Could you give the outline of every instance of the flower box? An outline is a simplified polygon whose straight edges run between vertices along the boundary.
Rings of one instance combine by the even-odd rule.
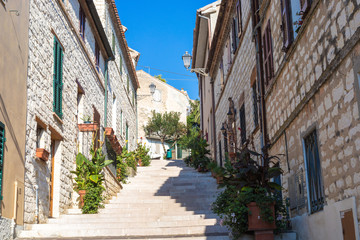
[[[36,157],[44,161],[48,161],[49,156],[49,152],[43,148],[37,148],[36,151]]]
[[[79,131],[82,132],[94,132],[98,130],[98,124],[94,123],[85,123],[81,124],[78,124]]]

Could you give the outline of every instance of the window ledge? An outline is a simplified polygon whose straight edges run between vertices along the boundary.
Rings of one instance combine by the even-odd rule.
[[[63,120],[54,112],[53,113],[53,117],[61,124],[63,124]]]

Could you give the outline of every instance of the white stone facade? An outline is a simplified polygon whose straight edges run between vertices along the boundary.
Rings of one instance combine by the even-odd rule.
[[[94,24],[87,13],[84,40],[79,36],[79,2],[75,0],[60,1],[56,0],[30,0],[29,51],[28,83],[28,103],[25,175],[25,223],[46,222],[49,215],[57,217],[73,206],[73,183],[71,171],[75,168],[75,157],[78,151],[83,152],[86,156],[91,146],[93,133],[89,132],[79,132],[77,124],[82,122],[83,115],[93,116],[95,108],[100,116],[100,139],[103,140],[105,93],[105,57],[106,53],[98,35],[94,35]],[[122,108],[124,122],[129,124],[129,139],[135,142],[136,137],[136,117],[134,105],[130,104],[128,95],[125,90],[126,81],[120,77],[119,70],[115,68],[115,61],[110,61],[109,68],[107,125],[111,127],[112,113],[119,114]],[[54,37],[56,37],[63,48],[63,74],[62,106],[63,118],[61,119],[53,113],[53,99]],[[50,153],[49,160],[45,162],[36,158],[35,154],[37,142]],[[100,46],[100,68],[98,72],[95,66],[95,38]],[[112,111],[113,95],[117,98],[117,111]],[[126,143],[119,131],[115,131],[122,146]],[[52,213],[50,211],[50,186],[53,188]],[[53,172],[52,169],[52,140],[55,141]],[[37,132],[38,125],[45,130],[40,138]],[[126,57],[124,61],[124,72],[130,72],[125,62],[130,60]],[[120,125],[119,115],[114,124]],[[117,51],[127,54],[124,48]],[[106,179],[109,173],[105,171]],[[120,190],[120,184],[115,189]],[[108,42],[112,41],[108,35]],[[131,76],[131,82],[135,81]],[[134,143],[129,146],[134,147]],[[116,191],[112,189],[112,193]]]
[[[143,139],[147,144],[150,149],[150,153],[152,157],[161,157],[164,153],[163,148],[159,139],[148,139],[145,134],[143,126],[144,126],[148,123],[148,119],[152,116],[152,112],[153,110],[159,113],[171,112],[171,111],[180,113],[180,122],[186,124],[187,115],[190,109],[190,101],[189,97],[185,91],[181,91],[141,70],[136,72],[141,86],[138,90],[138,127],[139,125],[138,134],[139,140]],[[149,85],[153,83],[156,87],[154,94],[150,93]]]

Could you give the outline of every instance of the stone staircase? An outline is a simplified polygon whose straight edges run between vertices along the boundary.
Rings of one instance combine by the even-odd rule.
[[[211,210],[211,204],[215,199],[220,190],[217,189],[216,181],[207,173],[198,173],[194,169],[186,167],[182,160],[153,160],[150,167],[138,167],[138,175],[131,179],[129,184],[125,184],[122,191],[100,210],[99,214],[89,215],[82,215],[79,209],[70,209],[67,215],[63,215],[57,219],[49,219],[47,224],[26,225],[25,230],[20,233],[19,239],[31,238],[36,239],[42,238],[53,239],[59,238],[80,239],[88,238],[95,239],[166,239],[175,238],[179,240],[200,240],[204,239],[211,240],[222,240],[229,239],[227,229],[219,225],[219,219]]]

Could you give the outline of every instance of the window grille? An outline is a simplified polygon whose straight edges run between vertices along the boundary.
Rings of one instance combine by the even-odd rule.
[[[307,169],[308,192],[309,197],[310,213],[314,213],[319,211],[323,209],[324,204],[325,200],[322,182],[321,169],[318,146],[317,141],[317,137],[316,130],[312,131],[304,140],[305,148],[305,158]]]
[[[53,85],[54,94],[53,95],[54,99],[53,106],[53,111],[58,115],[61,119],[63,115],[62,110],[62,95],[63,83],[62,79],[63,65],[63,49],[60,43],[56,37],[54,37],[54,64]]]
[[[246,126],[245,109],[245,104],[243,104],[240,109],[240,113],[239,111],[240,117],[240,121],[241,137],[241,142],[243,145],[246,141]]]
[[[99,72],[100,68],[100,50],[98,45],[96,41],[95,43],[95,63],[97,71]]]

